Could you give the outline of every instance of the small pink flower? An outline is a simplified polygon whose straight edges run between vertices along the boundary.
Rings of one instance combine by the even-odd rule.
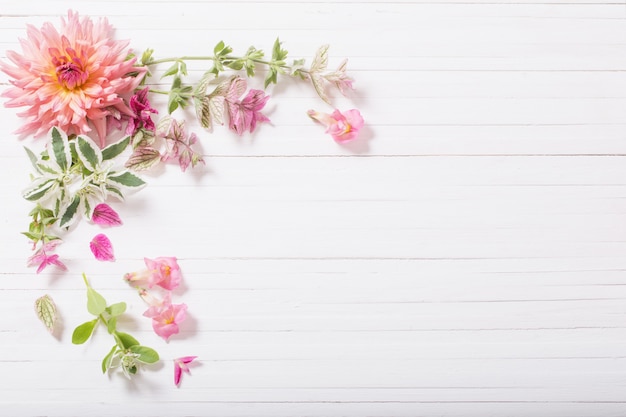
[[[100,261],[114,261],[115,259],[113,250],[112,245],[110,241],[106,235],[102,234],[99,234],[94,237],[90,243],[90,248],[96,259]]]
[[[130,285],[135,288],[141,289],[152,288],[156,283],[156,281],[159,277],[151,271],[146,269],[141,271],[135,272],[126,273],[124,276],[124,280]]]
[[[129,103],[130,107],[134,113],[134,117],[130,117],[126,130],[126,135],[133,135],[141,128],[152,131],[155,131],[155,126],[150,115],[152,113],[159,113],[156,109],[152,108],[147,98],[149,90],[148,86],[131,97]]]
[[[104,203],[96,205],[93,211],[91,220],[96,224],[103,226],[117,226],[122,224],[122,222],[117,212],[116,212],[108,205]]]
[[[153,285],[157,285],[167,290],[172,290],[178,287],[182,278],[182,275],[176,257],[158,257],[153,260],[148,258],[144,258],[144,261],[149,271],[154,275],[152,279],[153,281]],[[147,287],[151,288],[152,286]]]
[[[174,359],[174,381],[176,386],[179,386],[182,376],[183,371],[190,374],[190,370],[187,365],[197,358],[197,356],[187,356]]]
[[[343,113],[338,110],[336,110],[331,114],[309,110],[307,114],[314,120],[319,122],[327,128],[326,133],[329,133],[336,142],[346,142],[357,138],[359,131],[364,126],[364,121],[360,113],[357,109],[352,109]]]
[[[229,92],[227,93],[226,100],[228,106],[229,116],[229,125],[230,129],[235,131],[238,135],[242,135],[246,131],[253,132],[257,123],[271,121],[259,111],[263,109],[270,97],[261,90],[251,89],[245,97],[240,101],[238,99],[239,95],[246,89],[247,85],[245,79],[237,78],[231,84]]]
[[[49,265],[54,265],[63,270],[67,270],[67,267],[59,260],[59,256],[56,254],[50,254],[62,241],[58,239],[47,242],[44,244],[29,258],[27,262],[27,266],[32,266],[39,265],[36,273],[38,274],[42,271]]]
[[[168,341],[171,336],[179,333],[179,324],[185,319],[187,307],[186,304],[172,304],[169,292],[164,298],[160,305],[153,305],[146,310],[143,315],[152,319],[152,323],[153,329],[157,335]]]

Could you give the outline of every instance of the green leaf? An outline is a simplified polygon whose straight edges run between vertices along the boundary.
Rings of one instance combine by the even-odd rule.
[[[70,225],[74,220],[77,214],[80,201],[80,196],[76,195],[72,201],[60,214],[59,219],[60,217],[59,226],[62,227],[66,227]]]
[[[51,191],[57,187],[52,187],[57,183],[55,179],[40,178],[32,183],[23,193],[23,198],[29,201],[37,201],[43,199]]]
[[[82,344],[86,342],[90,337],[97,323],[98,319],[95,319],[84,323],[76,327],[72,335],[72,344]]]
[[[87,287],[87,309],[93,316],[98,316],[104,312],[107,306],[106,299],[91,287]]]
[[[268,67],[269,71],[265,79],[264,84],[264,88],[267,88],[271,83],[276,84],[277,82],[277,78],[278,70],[273,66]]]
[[[115,332],[117,324],[117,317],[111,317],[107,322],[107,330],[109,334],[113,334]]]
[[[103,358],[101,366],[102,368],[102,372],[105,373],[111,366],[112,361],[114,356],[118,349],[118,345],[114,345],[108,354]]]
[[[111,193],[121,201],[124,201],[124,196],[122,192],[118,188],[107,184],[106,186],[106,190],[110,193]]]
[[[50,296],[46,294],[35,301],[35,307],[38,318],[42,321],[51,334],[54,330],[54,325],[56,321],[56,308],[55,304]]]
[[[139,345],[139,343],[134,337],[129,334],[122,332],[115,332],[114,335],[118,341],[124,349],[128,349],[132,347],[132,346]]]
[[[125,171],[124,173],[111,175],[108,178],[109,180],[117,183],[127,187],[138,187],[143,185],[146,183],[142,179],[128,171]]]
[[[127,307],[125,302],[119,302],[109,306],[106,308],[106,312],[112,317],[114,317],[118,316],[122,314],[126,311],[126,307]]]
[[[272,61],[276,61],[276,62],[285,60],[288,54],[288,51],[281,48],[282,42],[280,42],[279,38],[277,38],[273,46],[272,53]]]
[[[71,157],[68,140],[66,135],[60,131],[57,127],[53,127],[51,133],[52,138],[51,141],[51,147],[52,153],[56,162],[63,172],[67,171],[67,170],[71,164]]]
[[[159,356],[157,352],[153,349],[145,346],[135,345],[130,347],[130,351],[139,355],[137,359],[138,361],[149,364],[157,362],[159,360]]]
[[[102,150],[102,157],[103,161],[110,160],[116,157],[122,153],[130,143],[130,136],[127,136],[121,140],[106,147]]]
[[[172,66],[168,68],[162,76],[161,78],[166,78],[164,77],[171,76],[179,73],[179,63],[177,60]]]
[[[102,153],[98,146],[90,139],[84,136],[77,136],[76,141],[76,150],[79,158],[87,170],[94,172],[98,166],[102,163],[103,158]]]
[[[214,48],[214,54],[216,54],[216,55],[224,49],[225,45],[225,43],[221,40],[222,41],[218,42]]]
[[[25,147],[24,148],[25,150],[31,163],[35,170],[39,173],[41,173],[41,172],[38,166],[37,167],[38,158],[29,148]]]

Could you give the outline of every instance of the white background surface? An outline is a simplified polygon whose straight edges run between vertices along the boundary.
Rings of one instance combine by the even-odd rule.
[[[183,175],[175,166],[147,177],[148,187],[116,206],[126,225],[107,232],[114,245],[118,262],[102,264],[93,259],[87,243],[100,229],[83,222],[58,249],[71,271],[63,275],[47,271],[38,276],[24,265],[30,248],[19,232],[27,228],[29,205],[19,195],[28,182],[29,165],[21,144],[11,132],[20,125],[13,109],[0,111],[3,151],[0,155],[0,243],[0,408],[6,416],[211,416],[626,416],[626,226],[624,220],[626,204],[626,5],[621,1],[367,1],[134,1],[14,1],[1,4],[0,50],[16,49],[28,23],[58,22],[70,7],[94,17],[108,16],[119,39],[129,39],[136,52],[152,46],[157,57],[206,54],[222,39],[242,53],[251,44],[268,51],[278,35],[293,58],[310,58],[319,45],[330,42],[331,67],[346,57],[357,88],[351,98],[334,98],[339,109],[359,108],[368,122],[359,142],[340,147],[304,114],[309,108],[331,111],[307,85],[288,79],[268,92],[273,96],[266,110],[273,122],[240,139],[221,127],[211,134],[199,131],[207,167]],[[127,301],[131,318],[126,328],[145,344],[158,349],[164,361],[129,383],[118,375],[102,376],[99,366],[111,343],[101,330],[86,346],[71,345],[71,330],[89,317],[84,306],[83,270],[108,301]],[[143,268],[142,257],[177,256],[184,274],[184,289],[175,294],[175,302],[186,302],[190,317],[168,345],[153,333],[148,320],[140,316],[146,306],[121,279],[123,273]],[[58,303],[63,328],[58,339],[49,335],[33,314],[33,301],[48,292]],[[199,362],[175,389],[171,358],[198,354]],[[190,78],[198,78],[206,67],[195,66]]]

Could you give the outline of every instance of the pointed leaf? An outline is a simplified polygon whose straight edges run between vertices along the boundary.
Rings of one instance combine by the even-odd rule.
[[[316,53],[311,66],[310,72],[322,72],[326,70],[328,62],[328,53],[329,45],[326,44],[321,46]]]
[[[157,362],[159,360],[159,356],[157,352],[153,349],[145,346],[135,345],[130,347],[130,351],[139,355],[137,359],[141,362],[149,364]]]
[[[146,170],[150,168],[159,162],[161,158],[161,154],[158,150],[151,147],[146,146],[144,147],[140,147],[136,149],[125,164],[125,167],[137,171],[141,171]]]
[[[142,186],[146,183],[137,176],[127,171],[120,174],[110,175],[108,179],[121,185],[128,187],[138,187]]]
[[[126,149],[130,142],[130,136],[127,136],[121,140],[106,147],[102,151],[102,157],[103,161],[110,160],[116,157],[122,153]]]
[[[107,373],[106,372],[111,366],[112,361],[115,354],[119,346],[115,345],[114,345],[108,354],[104,357],[101,365],[103,373]]]
[[[29,148],[25,147],[24,148],[25,150],[31,163],[35,170],[39,173],[42,173],[37,165],[37,163],[39,159]]]
[[[124,302],[119,302],[106,307],[106,311],[110,316],[114,317],[119,316],[125,312],[126,310],[126,303]]]
[[[124,349],[128,349],[132,347],[133,346],[139,345],[139,343],[134,337],[129,334],[122,332],[115,332],[114,335],[119,342],[124,348]]]
[[[98,319],[94,319],[94,320],[86,322],[76,327],[72,335],[72,344],[82,344],[86,342],[90,337],[97,323]]]
[[[57,187],[53,187],[58,183],[54,179],[50,179],[43,177],[45,178],[40,178],[34,181],[28,188],[24,190],[23,194],[23,198],[29,201],[37,201],[42,199],[46,197],[50,191],[51,191]]]
[[[78,208],[80,204],[81,199],[77,194],[70,204],[66,207],[62,211],[59,217],[60,218],[59,225],[61,227],[66,227],[70,226],[75,219],[78,212]]]
[[[212,121],[223,126],[224,122],[224,110],[225,96],[216,96],[211,98],[210,98],[208,103],[209,107],[208,108]]]
[[[51,334],[54,330],[54,325],[56,321],[56,308],[55,304],[50,296],[46,294],[35,301],[35,307],[37,315],[44,324]]]
[[[87,287],[87,309],[89,313],[95,316],[98,316],[104,312],[107,306],[106,301],[103,296],[96,291],[91,287]]]
[[[71,163],[71,155],[67,136],[61,131],[57,127],[53,127],[51,131],[51,140],[49,150],[50,157],[54,159],[57,164],[63,172],[67,171]]]
[[[329,99],[327,95],[326,94],[324,86],[324,81],[321,75],[317,73],[311,73],[311,80],[314,87],[316,91],[320,98],[326,102],[326,103],[331,104]]]
[[[207,129],[211,129],[212,125],[211,113],[209,104],[211,99],[207,96],[203,96],[202,99],[194,99],[194,104],[196,112],[196,116],[200,123],[202,127]]]
[[[232,79],[230,86],[226,95],[226,100],[233,103],[238,101],[241,96],[243,95],[247,88],[247,82],[244,78],[236,77]]]
[[[103,234],[99,234],[94,237],[90,243],[90,249],[93,254],[97,260],[102,261],[115,261],[114,251],[111,243],[107,236]],[[97,314],[99,314],[104,311],[104,307],[101,312]],[[106,309],[106,302],[104,306]]]
[[[76,150],[79,158],[87,170],[94,172],[98,166],[102,163],[103,158],[102,153],[100,149],[90,138],[83,136],[76,136]]]

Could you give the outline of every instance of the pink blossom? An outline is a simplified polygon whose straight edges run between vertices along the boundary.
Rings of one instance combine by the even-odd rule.
[[[309,110],[307,114],[313,119],[321,123],[327,128],[326,133],[329,133],[336,142],[346,142],[357,138],[359,131],[364,126],[364,121],[360,113],[357,109],[352,109],[343,113],[338,110],[336,110],[331,114]]]
[[[190,370],[188,364],[197,358],[197,356],[186,356],[174,359],[174,381],[176,386],[179,386],[182,376],[183,371],[190,374]]]
[[[230,119],[229,124],[230,129],[235,131],[238,135],[242,135],[246,131],[254,132],[257,122],[269,122],[270,120],[260,112],[264,107],[270,97],[261,90],[251,89],[242,101],[227,101],[228,105]]]
[[[153,329],[157,335],[168,341],[171,336],[179,333],[179,324],[185,319],[187,307],[186,304],[171,304],[171,295],[167,293],[160,305],[153,305],[146,310],[143,315],[152,319],[152,325]]]
[[[134,113],[134,116],[130,118],[126,130],[126,134],[133,135],[141,128],[152,131],[156,129],[150,115],[152,113],[158,113],[158,111],[150,106],[147,96],[149,90],[148,86],[131,97],[129,103],[130,107]]]
[[[56,239],[43,244],[27,261],[27,266],[32,266],[39,265],[36,273],[38,274],[42,271],[49,265],[54,265],[63,270],[67,270],[67,267],[59,260],[59,256],[56,254],[49,254],[63,241]]]
[[[67,20],[62,19],[59,31],[48,21],[40,29],[27,25],[27,38],[21,40],[22,54],[8,50],[7,57],[13,64],[0,62],[0,69],[9,76],[11,85],[2,95],[8,98],[5,107],[27,107],[18,115],[28,120],[16,133],[42,135],[55,125],[68,134],[85,134],[95,129],[100,141],[100,145],[104,147],[107,134],[107,117],[119,113],[133,116],[133,112],[125,103],[120,95],[132,92],[139,84],[146,72],[146,67],[135,67],[136,57],[128,59],[128,41],[113,40],[113,28],[104,17],[95,23],[88,17],[79,17],[78,13],[69,10]]]
[[[151,271],[146,269],[141,271],[135,272],[126,273],[124,276],[124,280],[130,285],[135,288],[141,289],[152,288],[156,283],[159,278],[159,276],[155,274]]]
[[[112,245],[110,241],[106,235],[103,234],[99,234],[94,237],[90,243],[90,248],[96,259],[100,261],[114,261],[115,259]]]
[[[99,203],[101,204],[96,205],[93,211],[91,219],[94,223],[103,226],[117,226],[123,224],[117,212],[108,205],[104,203]]]
[[[144,261],[148,269],[153,275],[153,283],[167,290],[172,290],[178,287],[182,278],[182,275],[176,257],[158,257],[153,260],[148,258],[144,258]]]

